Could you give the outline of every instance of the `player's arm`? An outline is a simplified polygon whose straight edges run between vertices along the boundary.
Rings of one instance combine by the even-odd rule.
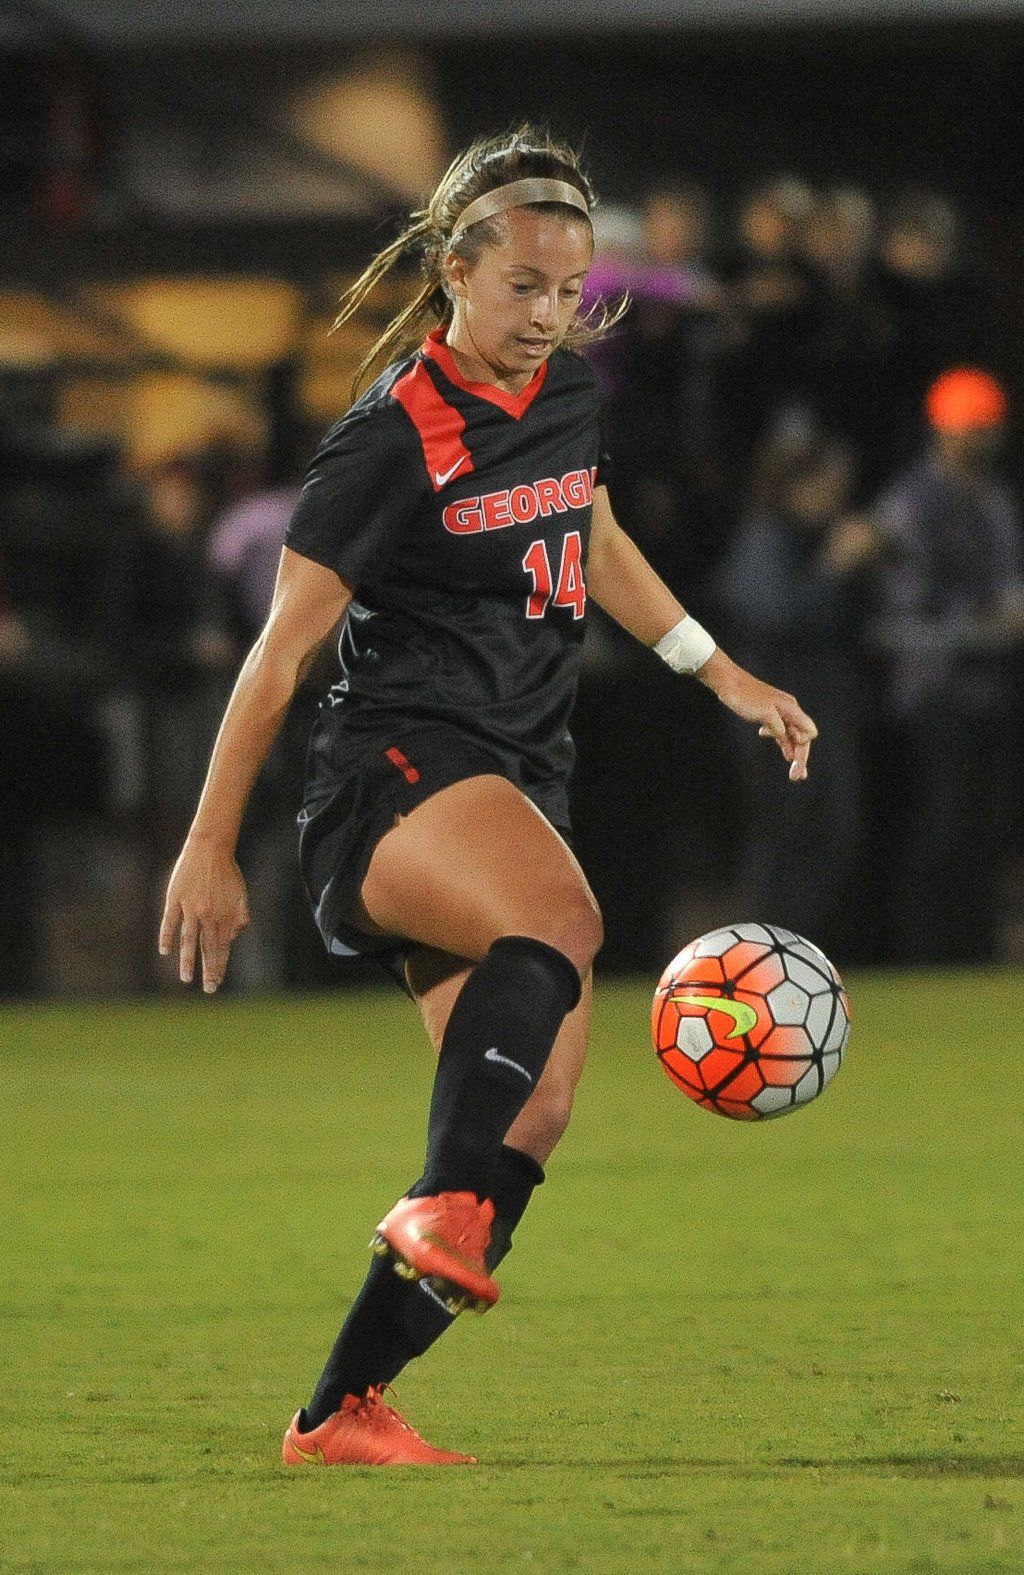
[[[178,936],[180,979],[192,981],[197,941],[201,948],[204,991],[212,993],[223,980],[231,944],[248,920],[245,883],[234,857],[244,809],[256,777],[282,725],[297,688],[320,647],[346,611],[352,593],[334,571],[284,547],[271,608],[265,625],[243,664],[218,733],[196,815],[169,882],[159,940],[160,953],[169,955]]]
[[[597,487],[594,494],[591,541],[587,567],[588,592],[613,619],[646,646],[657,646],[683,623],[683,644],[691,637],[685,610],[614,518],[606,487]],[[699,650],[700,664],[688,669],[742,719],[758,724],[762,736],[774,738],[790,767],[790,780],[805,779],[811,742],[818,730],[794,697],[756,678],[736,664],[716,645],[708,654]],[[665,658],[675,665],[670,651]]]

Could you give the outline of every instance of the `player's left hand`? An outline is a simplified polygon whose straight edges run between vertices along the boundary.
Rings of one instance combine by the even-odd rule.
[[[789,779],[794,782],[807,779],[810,745],[818,735],[818,729],[812,719],[803,711],[795,697],[758,679],[737,665],[719,648],[695,675],[710,688],[725,705],[744,720],[759,724],[759,736],[774,739],[789,766]]]

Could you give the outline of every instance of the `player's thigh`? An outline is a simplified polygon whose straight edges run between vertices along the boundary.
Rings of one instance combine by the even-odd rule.
[[[401,935],[454,956],[478,961],[499,937],[510,934],[533,937],[563,951],[582,972],[589,966],[603,939],[598,905],[569,846],[530,801],[504,777],[483,775],[456,782],[431,796],[397,821],[376,846],[360,893],[364,910],[371,924],[384,932]]]
[[[544,1164],[567,1127],[577,1086],[585,1063],[591,1020],[592,979],[589,969],[584,976],[580,1002],[564,1021],[538,1085],[510,1129],[505,1141]],[[420,946],[410,954],[405,973],[435,1051],[439,1050],[448,1018],[472,966],[469,961]]]

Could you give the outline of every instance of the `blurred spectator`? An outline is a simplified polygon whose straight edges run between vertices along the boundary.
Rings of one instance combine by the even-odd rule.
[[[971,260],[957,213],[948,200],[934,193],[919,191],[906,193],[891,209],[881,234],[878,279],[879,301],[886,316],[888,349],[884,364],[882,390],[887,421],[879,433],[879,460],[888,475],[894,465],[909,461],[921,440],[920,413],[926,389],[945,367],[973,363],[1001,368],[1002,338],[993,292],[988,281]]]
[[[802,227],[801,238],[803,250],[811,266],[840,287],[853,288],[860,284],[872,254],[876,224],[874,204],[868,193],[858,187],[835,187],[815,197]]]
[[[57,829],[94,821],[105,805],[109,754],[100,712],[102,697],[113,671],[108,645],[113,546],[126,517],[126,503],[118,478],[115,452],[109,445],[67,437],[36,423],[19,431],[13,423],[0,437],[0,554],[4,578],[0,601],[0,759],[0,994],[22,994],[46,988],[46,868],[56,860],[65,895],[80,881],[82,871],[59,861]]]
[[[582,309],[587,314],[599,311],[603,305],[613,310],[639,281],[642,261],[642,233],[639,215],[629,207],[601,205],[594,214],[594,257],[583,288]],[[586,354],[606,398],[613,399],[622,389],[621,336],[615,331],[588,347]]]
[[[709,266],[713,215],[711,203],[707,192],[693,181],[681,179],[652,189],[646,198],[642,216],[643,249],[646,260],[653,268],[663,268],[677,275],[689,290],[689,301],[706,307],[720,305],[721,293]]]
[[[682,181],[652,190],[640,215],[625,207],[600,208],[595,215],[595,255],[587,278],[585,299],[612,298],[628,293],[633,297],[662,301],[674,306],[709,307],[720,305],[721,295],[708,266],[710,203],[706,193],[694,183]]]
[[[718,366],[718,399],[731,463],[745,473],[756,444],[779,408],[805,402],[807,379],[807,347],[813,328],[810,271],[801,253],[801,233],[815,202],[809,187],[791,175],[756,188],[742,203],[737,218],[737,246],[725,269],[727,300],[725,345]]]
[[[869,522],[847,513],[855,480],[851,451],[834,439],[809,430],[780,431],[766,439],[757,457],[753,499],[719,576],[718,588],[729,626],[729,643],[739,661],[796,694],[819,725],[821,736],[813,747],[808,780],[795,790],[762,740],[734,729],[744,803],[740,859],[741,911],[788,926],[830,949],[843,939],[840,920],[849,899],[849,885],[863,830],[862,729],[868,700],[859,637],[865,571],[879,549],[878,533]]]
[[[606,391],[606,436],[615,460],[615,492],[618,515],[666,581],[678,587],[684,580],[691,593],[704,579],[724,536],[723,505],[719,496],[719,444],[713,416],[711,365],[718,346],[717,314],[723,296],[706,260],[709,205],[706,195],[690,182],[656,188],[647,199],[640,223],[627,238],[620,223],[615,245],[609,248],[607,231],[598,230],[599,251],[587,280],[587,299],[631,297],[630,312],[605,344],[595,347],[594,359]]]
[[[995,955],[999,913],[996,886],[1008,852],[1009,790],[1016,768],[1010,754],[1020,696],[1014,685],[1011,649],[1024,637],[1024,598],[1019,515],[1016,502],[997,474],[1008,405],[1000,384],[985,372],[958,367],[941,375],[928,390],[926,409],[932,436],[926,452],[892,481],[877,503],[877,519],[893,557],[879,572],[877,637],[890,657],[888,698],[905,763],[901,772],[909,799],[905,817],[894,826],[890,844],[896,863],[891,942],[899,958],[910,963],[984,961]]]
[[[889,414],[888,401],[883,395],[888,327],[872,262],[875,222],[874,206],[868,195],[857,188],[835,188],[817,197],[804,222],[801,235],[803,254],[810,273],[805,398],[816,419],[829,431],[849,442],[861,459],[861,487],[873,493],[883,476],[876,468]]]
[[[134,527],[121,543],[113,604],[112,648],[117,658],[118,681],[107,705],[111,725],[122,746],[115,786],[137,844],[145,914],[155,913],[170,862],[185,833],[197,800],[237,653],[219,586],[206,567],[204,534],[210,508],[204,455],[181,453],[134,477],[136,512]],[[164,977],[149,943],[137,953],[135,965],[141,976]]]
[[[245,639],[250,641],[260,631],[270,606],[286,527],[298,498],[300,488],[298,482],[285,486],[269,488],[241,498],[216,520],[210,536],[208,551],[209,561],[230,593]]]
[[[719,294],[702,261],[707,203],[695,188],[672,188],[654,192],[641,216],[626,207],[599,208],[595,216],[595,255],[584,287],[584,309],[592,309],[600,300],[612,304],[628,295],[634,312],[647,306],[668,309],[673,326],[679,321],[679,308],[709,308],[719,304]],[[622,397],[630,375],[625,351],[627,318],[612,335],[593,346],[587,353],[609,398]]]
[[[660,379],[651,359],[660,352],[665,358],[666,419],[671,421],[677,445],[682,484],[689,495],[685,502],[699,507],[700,497],[719,488],[722,458],[713,405],[712,364],[721,342],[719,313],[724,301],[722,288],[710,265],[712,210],[708,195],[693,182],[682,181],[655,189],[648,197],[643,212],[644,253],[650,264],[677,276],[685,290],[684,311],[671,314],[637,300],[642,360],[649,382],[656,387]]]
[[[214,722],[227,675],[235,660],[236,647],[227,630],[223,601],[205,563],[204,527],[206,500],[199,457],[182,453],[168,459],[141,476],[141,512],[138,527],[126,545],[121,565],[119,639],[123,668],[134,680],[143,705],[146,763],[144,796],[157,844],[170,853],[180,839],[182,819],[191,815],[205,773]]]

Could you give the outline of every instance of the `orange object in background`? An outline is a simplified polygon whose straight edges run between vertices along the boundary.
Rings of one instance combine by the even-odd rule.
[[[939,431],[965,431],[999,425],[1007,418],[1007,400],[1001,385],[988,373],[969,367],[959,367],[943,372],[928,389],[925,402],[929,423]]]

